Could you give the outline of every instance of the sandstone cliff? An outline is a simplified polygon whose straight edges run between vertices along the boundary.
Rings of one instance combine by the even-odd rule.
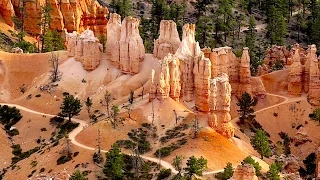
[[[109,61],[115,66],[121,69],[122,72],[126,74],[137,74],[140,68],[140,64],[144,59],[145,54],[145,50],[142,39],[139,34],[139,29],[138,29],[140,21],[138,19],[130,17],[126,17],[123,21],[121,26],[120,21],[121,17],[116,14],[110,14],[110,22],[107,26],[107,34],[106,53]]]
[[[241,97],[242,94],[246,92],[252,95],[251,75],[250,66],[250,59],[248,51],[248,48],[244,48],[243,51],[241,59],[239,75],[240,83],[237,90],[237,96],[238,98]]]
[[[293,57],[293,62],[289,68],[289,77],[288,92],[289,94],[297,96],[301,95],[302,91],[302,75],[303,69],[300,58],[298,49],[296,50]]]
[[[79,33],[83,31],[88,28],[94,31],[95,35],[98,37],[106,33],[106,26],[107,22],[106,16],[108,13],[108,9],[100,5],[97,1],[83,0],[28,0],[25,4],[26,13],[25,17],[25,28],[26,32],[32,35],[39,35],[41,31],[38,26],[41,16],[41,8],[47,3],[51,5],[52,9],[50,13],[52,20],[50,26],[50,28],[54,30],[61,31],[66,28],[68,32],[76,31]],[[0,4],[0,13],[4,18],[9,25],[13,26],[13,23],[11,19],[13,15],[21,16],[20,12],[21,3],[16,0],[3,0]]]
[[[309,74],[309,81],[310,79],[309,85],[309,89],[308,94],[309,102],[313,105],[319,105],[320,103],[319,101],[320,97],[320,71],[318,65],[318,59],[316,53],[317,50],[315,45],[312,45],[310,49],[310,54],[309,59],[310,63]]]

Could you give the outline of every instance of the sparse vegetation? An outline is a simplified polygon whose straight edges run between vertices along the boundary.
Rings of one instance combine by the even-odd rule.
[[[70,178],[70,180],[88,180],[88,178],[83,174],[85,173],[80,172],[82,171],[77,170],[74,172],[73,173]]]
[[[320,126],[320,108],[318,108],[314,110],[313,111],[311,114],[309,114],[310,119],[314,121],[319,123]]]
[[[62,156],[58,158],[57,163],[57,165],[63,164],[71,160],[72,160],[72,159],[71,155],[62,155]]]
[[[219,180],[227,180],[231,178],[233,176],[234,170],[231,163],[227,163],[227,165],[224,169],[224,171],[216,174],[215,177],[216,178]]]
[[[16,107],[10,107],[6,105],[0,105],[0,121],[4,126],[6,131],[8,132],[12,126],[21,120],[22,116],[20,113],[20,109],[19,111]]]
[[[171,169],[161,169],[157,176],[157,180],[163,180],[168,178],[171,174]]]
[[[251,164],[255,169],[255,173],[257,176],[261,176],[262,175],[260,171],[261,171],[262,168],[257,161],[256,161],[250,156],[246,157],[241,163],[242,164]]]
[[[181,138],[183,139],[180,139],[176,142],[174,142],[167,146],[163,147],[159,148],[161,149],[155,150],[157,151],[153,154],[157,157],[166,157],[170,155],[173,151],[179,148],[187,143],[187,139],[185,138]]]
[[[15,164],[21,160],[28,158],[31,155],[36,152],[40,149],[40,147],[36,147],[25,152],[22,152],[22,150],[19,144],[14,144],[16,145],[11,146],[12,150],[12,154],[15,156],[10,160],[12,160],[12,164]]]
[[[64,94],[64,97],[63,102],[60,107],[61,111],[58,116],[65,117],[63,118],[68,117],[68,121],[71,122],[71,118],[75,116],[79,115],[79,114],[81,110],[82,106],[79,99],[74,97],[73,95],[68,94]]]

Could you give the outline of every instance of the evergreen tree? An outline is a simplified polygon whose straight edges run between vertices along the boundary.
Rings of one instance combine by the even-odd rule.
[[[255,75],[257,73],[257,69],[260,63],[260,59],[258,58],[257,57],[257,49],[256,44],[255,44],[257,39],[256,36],[256,26],[255,19],[253,15],[251,15],[249,21],[249,26],[248,30],[245,35],[245,47],[247,47],[249,48],[250,64],[251,70],[251,74]]]
[[[246,157],[241,163],[242,165],[247,164],[251,164],[255,169],[255,173],[257,176],[261,176],[262,175],[260,171],[262,168],[257,161],[256,161],[250,156]]]
[[[220,0],[218,4],[219,6],[217,12],[218,16],[219,14],[219,18],[220,26],[221,28],[224,33],[224,39],[225,43],[227,41],[227,37],[231,30],[234,24],[234,21],[232,21],[234,17],[232,10],[233,6],[233,0]]]
[[[61,111],[59,114],[59,116],[64,117],[68,117],[68,121],[70,122],[72,117],[79,115],[79,114],[81,110],[82,106],[79,99],[74,97],[74,96],[69,94],[65,94],[64,97],[63,102],[60,107]]]
[[[239,119],[241,122],[245,122],[243,121],[248,120],[249,122],[254,119],[255,115],[253,114],[254,112],[253,106],[255,106],[257,102],[257,100],[256,99],[251,97],[251,95],[246,92],[241,96],[241,97],[236,105],[239,106],[239,110],[237,110],[240,116]]]
[[[185,167],[184,169],[186,173],[185,172],[185,177],[187,180],[191,180],[194,175],[201,176],[204,169],[207,168],[207,160],[202,157],[201,157],[197,159],[196,157],[192,156],[187,160],[186,166],[187,165],[186,169]]]
[[[208,16],[200,16],[196,24],[196,38],[199,42],[200,47],[207,47],[214,48],[215,46],[215,42],[213,38],[212,38],[210,34],[212,34],[213,26],[212,18],[211,18]]]
[[[310,19],[309,24],[309,33],[310,42],[320,47],[320,7],[319,2],[314,2]]]
[[[226,168],[225,166],[224,171],[219,173],[215,175],[215,179],[216,178],[219,180],[227,180],[231,178],[233,176],[234,170],[231,163],[228,162]]]
[[[125,164],[124,161],[124,157],[118,145],[116,143],[114,144],[113,144],[111,149],[106,153],[106,161],[105,165],[103,169],[103,173],[105,174],[108,179],[115,180],[119,180],[124,178],[124,172],[123,174]]]
[[[42,52],[44,51],[45,45],[44,45],[46,42],[45,35],[46,35],[52,20],[51,15],[51,11],[52,13],[53,8],[52,8],[50,3],[46,3],[45,5],[41,7],[40,16],[39,18],[40,20],[38,25],[42,31],[41,30],[40,38],[42,46],[41,51]]]
[[[287,23],[282,13],[281,14],[282,10],[281,9],[277,9],[275,6],[271,6],[269,11],[270,11],[268,15],[267,13],[267,37],[269,40],[271,45],[277,44],[278,45],[282,45],[285,43],[285,39],[287,32]]]
[[[279,172],[280,174],[278,167],[275,163],[274,163],[270,165],[269,170],[266,174],[266,180],[280,180],[280,177]]]
[[[130,0],[112,0],[110,4],[110,8],[112,9],[112,12],[119,14],[123,20],[126,17],[131,15],[132,7],[132,1]]]
[[[196,1],[192,4],[195,8],[197,11],[197,18],[198,18],[206,12],[206,7],[213,2],[210,0],[198,0]]]
[[[261,155],[261,159],[263,159],[264,155],[266,157],[269,157],[271,155],[271,151],[270,146],[268,141],[268,137],[265,132],[261,129],[258,129],[254,136],[250,139],[251,144],[256,151]]]
[[[88,96],[85,102],[85,104],[90,120],[92,117],[91,110],[93,103],[92,104],[92,99],[89,97]]]

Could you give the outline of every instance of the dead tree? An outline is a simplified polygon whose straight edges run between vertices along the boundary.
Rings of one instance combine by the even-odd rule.
[[[198,136],[200,128],[199,123],[197,118],[195,118],[193,127],[194,129],[194,134],[193,139],[196,139]]]
[[[101,101],[100,99],[100,103],[101,105],[106,107],[108,117],[110,117],[110,105],[112,100],[111,96],[111,92],[110,94],[107,90],[104,95],[104,97]]]
[[[128,111],[127,110],[129,118],[132,119],[131,116],[130,111],[131,113],[131,108],[133,104],[134,100],[134,91],[131,90],[130,93],[128,100],[128,104],[127,107],[126,107]]]
[[[59,64],[59,57],[57,53],[52,52],[51,54],[51,58],[49,60],[50,65],[52,69],[51,72],[51,77],[50,75],[51,80],[53,83],[59,81],[60,79]]]

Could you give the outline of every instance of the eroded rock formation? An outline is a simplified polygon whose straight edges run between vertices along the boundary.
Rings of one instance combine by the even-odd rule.
[[[91,30],[88,29],[79,35],[75,32],[67,34],[67,46],[68,56],[74,56],[76,60],[81,62],[83,65],[84,69],[90,71],[96,69],[100,62],[102,50],[102,46]]]
[[[299,52],[300,51],[296,50],[293,57],[293,62],[290,67],[289,70],[289,79],[288,90],[289,94],[297,96],[301,95],[302,89],[302,77],[303,67],[300,60]]]
[[[121,17],[116,14],[110,14],[110,21],[107,26],[107,34],[106,53],[109,61],[111,61],[113,65],[121,69],[122,72],[126,74],[137,74],[140,68],[140,64],[144,59],[145,54],[145,50],[142,39],[139,34],[139,29],[138,29],[140,21],[138,19],[130,17],[126,17],[123,21],[121,26],[120,21]]]
[[[258,180],[257,176],[255,174],[255,170],[253,166],[249,164],[243,164],[245,165],[241,165],[237,166],[236,170],[234,172],[233,177],[229,180]]]
[[[156,57],[160,59],[162,59],[167,55],[170,53],[173,54],[176,52],[179,47],[180,43],[181,43],[175,22],[171,20],[162,20],[160,24],[160,35],[158,39],[154,41],[154,49],[153,53],[154,57]]]
[[[309,74],[309,81],[310,79],[309,85],[308,98],[310,103],[314,105],[318,105],[320,104],[319,99],[320,101],[320,71],[318,65],[318,59],[316,53],[317,50],[315,45],[312,45],[310,48],[310,54],[309,59],[310,63]]]
[[[83,31],[88,28],[94,31],[95,34],[98,38],[106,33],[106,27],[107,21],[106,16],[108,13],[108,9],[100,5],[97,1],[83,0],[36,0],[29,0],[25,2],[25,23],[24,23],[26,32],[32,35],[39,35],[41,31],[38,25],[40,20],[41,8],[47,3],[51,5],[52,9],[50,13],[52,20],[50,26],[52,30],[62,31],[65,27],[69,33],[75,31],[79,33]],[[0,2],[0,13],[4,18],[9,25],[13,27],[13,23],[11,19],[13,15],[21,16],[20,12],[20,8],[22,5],[19,1],[15,0],[4,0]]]
[[[242,94],[246,92],[252,95],[251,75],[250,66],[250,59],[249,55],[248,48],[244,48],[243,51],[241,59],[239,75],[239,79],[240,81],[237,91],[237,97],[241,97]]]
[[[5,21],[8,25],[12,26],[14,25],[12,21],[12,18],[15,14],[13,6],[11,2],[11,0],[2,0],[0,3],[0,13],[3,17]]]
[[[231,96],[231,85],[230,85],[228,76],[225,72],[219,76],[211,80],[210,95],[210,109],[212,113],[211,114],[208,120],[209,125],[214,129],[220,134],[228,138],[232,138],[234,135],[234,128],[231,122],[230,110]]]

